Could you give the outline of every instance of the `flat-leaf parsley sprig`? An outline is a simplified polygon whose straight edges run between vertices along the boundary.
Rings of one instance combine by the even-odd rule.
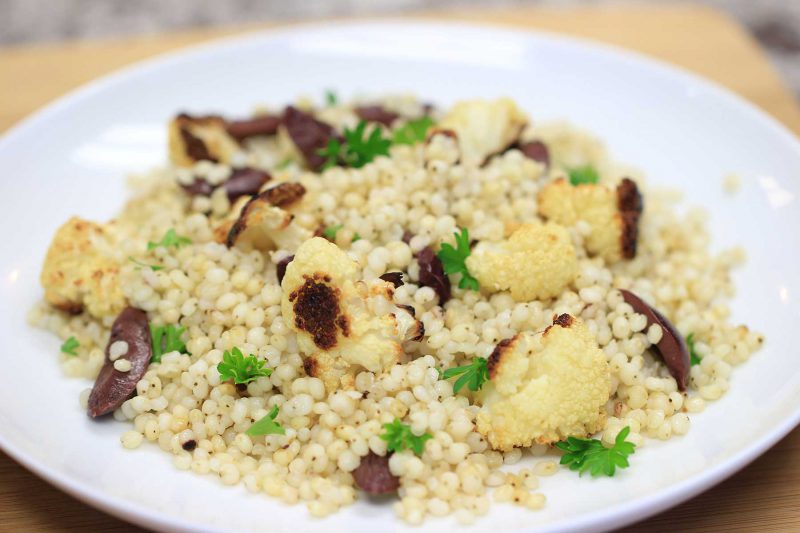
[[[394,144],[403,144],[412,145],[426,140],[428,130],[434,123],[430,117],[425,116],[418,119],[412,120],[408,122],[404,125],[394,130],[392,139]]]
[[[416,455],[421,456],[424,450],[425,442],[433,437],[431,434],[425,433],[419,436],[415,435],[411,430],[410,426],[401,422],[397,417],[392,423],[383,424],[384,432],[380,436],[381,439],[387,442],[387,450],[391,452],[400,452],[406,449],[412,450]]]
[[[262,360],[251,354],[245,357],[238,347],[234,347],[229,351],[225,351],[221,362],[217,365],[217,369],[220,375],[220,379],[224,381],[229,380],[233,380],[234,384],[245,384],[255,380],[260,377],[269,377],[272,373],[272,369],[265,367],[266,361]]]
[[[569,437],[566,441],[558,442],[555,446],[566,452],[561,459],[560,464],[568,466],[572,471],[579,471],[580,475],[588,471],[594,478],[601,475],[614,476],[617,467],[626,469],[629,465],[628,457],[635,452],[635,444],[625,440],[630,432],[630,427],[626,426],[619,432],[612,447],[605,447],[600,440]]]
[[[79,341],[73,336],[71,336],[61,345],[60,352],[73,356],[78,356],[77,352],[75,351],[80,345]]]
[[[328,107],[337,105],[339,100],[338,95],[335,91],[331,89],[327,89],[324,93],[324,97],[325,103]]]
[[[336,225],[326,226],[322,232],[322,236],[331,242],[335,242],[338,232],[343,228],[343,224],[334,224]],[[352,238],[351,242],[355,242],[363,238],[357,233],[355,233]]]
[[[279,411],[279,408],[276,404],[267,415],[250,426],[246,431],[247,435],[254,436],[276,434],[285,435],[285,430],[279,423],[275,421]]]
[[[138,270],[141,268],[150,268],[153,272],[158,271],[163,269],[165,267],[162,265],[150,265],[137,260],[133,257],[129,255],[128,260],[137,265],[136,270]]]
[[[316,153],[326,158],[322,169],[326,169],[341,164],[354,168],[359,168],[374,160],[377,156],[389,154],[389,148],[392,144],[392,140],[383,137],[383,128],[375,127],[368,135],[366,134],[367,122],[363,120],[352,130],[346,127],[343,134],[344,142],[335,137],[330,138],[327,146]]]
[[[186,328],[184,327],[177,327],[173,325],[157,326],[150,324],[153,354],[151,358],[151,362],[161,362],[162,355],[175,351],[182,353],[187,353],[186,344],[181,340],[181,336]]]
[[[583,184],[595,184],[599,182],[600,176],[596,169],[590,165],[585,165],[585,166],[568,169],[569,180],[571,185],[575,186]]]
[[[480,390],[483,385],[489,378],[487,359],[480,357],[474,357],[471,363],[466,365],[447,369],[442,374],[443,379],[449,379],[456,376],[460,376],[455,382],[453,386],[454,392],[457,392],[466,385],[473,392]]]
[[[440,251],[436,254],[441,261],[446,274],[461,274],[461,279],[459,282],[459,288],[468,289],[475,291],[479,291],[479,284],[476,278],[471,275],[468,270],[466,264],[466,260],[471,253],[469,233],[467,228],[461,228],[460,233],[454,233],[456,241],[456,248],[448,243],[442,243]]]
[[[701,359],[696,350],[695,345],[694,333],[690,333],[686,338],[686,342],[690,355],[690,365],[693,366],[700,364]]]
[[[190,239],[186,237],[177,235],[176,231],[173,229],[169,229],[164,235],[160,241],[156,242],[148,241],[147,248],[148,251],[152,250],[160,246],[166,248],[173,247],[177,249],[192,243]]]

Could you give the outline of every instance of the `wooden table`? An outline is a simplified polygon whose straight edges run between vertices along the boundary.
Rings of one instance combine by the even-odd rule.
[[[672,7],[540,9],[530,8],[488,12],[464,11],[428,13],[423,16],[470,20],[562,32],[620,45],[687,68],[727,86],[780,120],[795,132],[800,133],[800,107],[746,31],[724,15],[705,7]],[[743,471],[708,492],[668,512],[634,526],[625,531],[800,531],[800,428]],[[10,48],[0,50],[0,132],[8,128],[23,117],[68,90],[128,63],[188,44],[243,31],[239,29],[209,30],[104,42],[92,42]],[[44,483],[0,452],[0,531],[89,529],[95,531],[140,530],[81,503]],[[263,25],[243,29],[261,29]]]

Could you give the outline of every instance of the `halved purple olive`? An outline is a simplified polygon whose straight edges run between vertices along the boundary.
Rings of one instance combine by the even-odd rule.
[[[550,164],[550,156],[548,147],[541,141],[530,141],[532,142],[521,143],[516,147],[528,158],[538,162],[549,168]]]
[[[226,191],[229,201],[233,202],[241,196],[251,196],[257,194],[262,186],[272,179],[268,173],[258,169],[248,167],[240,168],[234,169],[230,177],[223,185]]]
[[[417,255],[417,259],[419,266],[419,281],[421,285],[430,287],[436,292],[439,297],[439,305],[443,306],[451,297],[451,287],[449,277],[445,274],[442,262],[432,248],[426,246]]]
[[[244,120],[230,121],[226,124],[226,132],[240,142],[247,138],[255,136],[263,136],[272,135],[276,133],[281,122],[281,118],[277,116],[266,115]]]
[[[662,330],[662,338],[655,346],[670,373],[676,380],[679,390],[685,391],[688,384],[690,365],[690,357],[687,345],[683,337],[666,317],[630,291],[623,289],[619,289],[625,301],[637,312],[646,316],[648,327],[653,324],[658,324]]]
[[[392,474],[389,467],[389,460],[390,454],[383,456],[378,455],[371,451],[366,456],[362,457],[359,466],[352,473],[356,485],[367,493],[375,495],[393,493],[399,488],[399,478]]]
[[[289,256],[285,257],[278,262],[276,266],[276,274],[279,284],[281,284],[286,272],[289,263],[294,259],[294,254]]]
[[[282,123],[292,141],[304,157],[309,167],[313,170],[318,170],[326,163],[326,158],[317,152],[326,147],[331,138],[337,137],[335,130],[331,125],[316,119],[312,115],[299,110],[292,106],[288,106],[284,112],[282,119]]]
[[[233,202],[241,196],[251,196],[257,194],[262,186],[272,179],[268,173],[261,170],[249,167],[235,168],[228,179],[222,184],[227,194],[229,201]],[[196,177],[193,182],[187,185],[181,185],[185,192],[192,196],[210,196],[216,187],[202,178]]]
[[[88,413],[90,417],[95,418],[112,412],[131,396],[135,390],[138,382],[144,375],[149,365],[152,355],[152,340],[146,312],[132,307],[127,307],[119,315],[112,325],[110,337],[105,352],[105,362],[97,378],[88,400]],[[111,345],[118,341],[125,341],[128,345],[128,352],[119,359],[127,359],[131,364],[130,370],[126,372],[117,371],[109,357]]]
[[[355,107],[355,112],[360,119],[370,122],[376,122],[388,127],[398,118],[398,114],[387,110],[379,105],[368,105],[368,106]]]

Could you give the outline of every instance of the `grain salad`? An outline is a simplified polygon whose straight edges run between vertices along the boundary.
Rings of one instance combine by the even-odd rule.
[[[635,451],[652,439],[668,440],[690,431],[690,417],[727,392],[732,371],[762,345],[763,336],[730,321],[731,270],[746,259],[741,248],[711,254],[704,211],[682,207],[680,194],[648,186],[640,172],[612,161],[598,139],[566,123],[537,123],[510,99],[463,101],[442,109],[404,95],[342,103],[331,92],[322,104],[306,99],[281,109],[259,108],[250,119],[180,113],[168,123],[169,164],[129,179],[135,195],[113,221],[97,222],[74,217],[57,230],[41,271],[44,298],[30,313],[30,322],[62,338],[60,362],[66,376],[95,381],[78,399],[91,418],[109,416],[128,425],[120,437],[123,447],[157,446],[171,455],[175,466],[293,504],[304,503],[312,516],[323,517],[372,494],[392,494],[396,516],[411,524],[449,514],[466,524],[487,513],[492,502],[541,509],[546,503],[544,478],[562,468],[594,476],[635,475]]]

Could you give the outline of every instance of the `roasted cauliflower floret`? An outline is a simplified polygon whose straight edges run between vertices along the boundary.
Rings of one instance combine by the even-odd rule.
[[[283,290],[282,315],[287,325],[296,332],[299,350],[306,355],[305,367],[308,374],[321,379],[329,391],[341,388],[352,388],[355,374],[363,370],[380,373],[398,362],[403,352],[402,344],[405,340],[420,339],[423,326],[412,316],[414,312],[393,303],[393,284],[379,279],[369,284],[357,279],[358,265],[344,252],[324,238],[315,237],[302,244],[289,264],[281,284]]]
[[[489,291],[494,292],[510,289],[511,295],[516,301],[524,302],[536,299],[545,299],[557,296],[573,281],[577,273],[577,257],[568,232],[564,227],[551,223],[545,224],[523,224],[513,232],[508,240],[499,244],[489,243],[479,243],[467,260],[467,266],[470,273],[477,278],[481,287]]]
[[[528,121],[527,117],[510,98],[503,98],[492,101],[480,100],[469,100],[456,103],[438,125],[439,128],[455,131],[458,138],[463,163],[480,165],[490,156],[501,152],[517,141]]]
[[[483,404],[476,421],[478,431],[485,436],[493,449],[506,450],[536,443],[547,444],[563,440],[570,436],[585,437],[599,431],[605,423],[604,407],[611,394],[610,374],[606,358],[591,333],[581,321],[567,314],[560,315],[543,333],[522,333],[497,345],[487,364],[490,378],[481,392]]]
[[[240,150],[238,142],[227,133],[225,120],[217,116],[206,116],[194,117],[184,114],[180,114],[171,121],[168,128],[170,161],[177,166],[188,167],[201,160],[208,160],[214,162],[228,163],[233,155]]]
[[[124,307],[126,302],[119,283],[119,264],[112,259],[108,251],[111,246],[107,232],[101,225],[75,217],[73,217],[58,229],[47,253],[40,278],[45,294],[46,301],[54,307],[73,314],[80,313],[85,309],[94,316],[100,318],[117,315]]]
[[[538,195],[539,213],[548,220],[570,227],[580,220],[587,222],[592,229],[586,240],[586,249],[592,254],[601,256],[609,263],[635,257],[638,237],[638,223],[643,208],[642,199],[635,182],[626,178],[615,188],[597,184],[581,184],[574,187],[564,179],[555,180],[542,188]]]
[[[217,239],[231,247],[236,246],[241,248],[265,250],[277,248],[293,250],[313,235],[311,231],[294,223],[294,216],[291,211],[301,201],[306,189],[299,183],[285,182],[268,189],[249,199],[237,201],[228,217],[220,225],[215,232]]]

